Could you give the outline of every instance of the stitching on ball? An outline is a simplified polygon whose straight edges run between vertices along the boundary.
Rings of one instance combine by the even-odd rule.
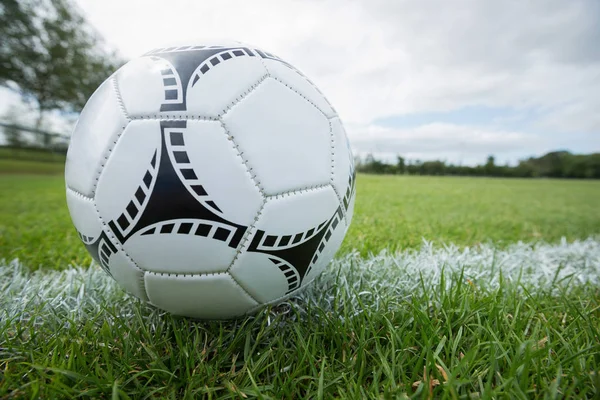
[[[122,134],[126,128],[127,124],[125,124],[120,131],[116,136],[113,142],[108,146],[106,150],[100,166],[96,174],[95,181],[94,185],[92,189],[92,194],[95,195],[99,179],[103,171],[105,165],[108,160],[110,154],[114,148]]]
[[[318,93],[329,107],[333,114],[331,117],[327,117],[326,113],[322,111],[322,110],[306,97],[296,90],[286,84],[276,77],[272,75],[262,57],[260,60],[267,71],[270,77],[276,80],[292,89],[320,111],[326,118],[331,119],[337,116],[337,113],[335,109],[326,97],[316,85],[305,75],[299,70],[293,66],[284,64],[293,71],[299,75]]]
[[[260,302],[253,297],[237,280],[234,276],[229,273],[228,273],[235,285],[241,289],[248,297],[258,304],[260,304]]]
[[[307,97],[297,90],[280,79],[276,77],[271,75],[270,78],[278,82],[283,85],[297,94],[316,109],[317,110],[327,119],[330,119],[327,115],[323,110]]]
[[[226,270],[229,273],[239,258],[240,254],[247,248],[249,244],[250,238],[254,232],[256,225],[262,214],[266,203],[266,198],[263,198],[263,201],[253,220],[240,244],[232,261]]]
[[[291,292],[265,303],[260,303],[256,306],[247,311],[246,315],[253,313],[262,308],[269,306],[298,295],[308,287],[309,287],[319,274],[318,274],[312,279],[304,283],[300,286]]]
[[[179,273],[161,272],[151,271],[145,270],[145,273],[150,275],[161,276],[181,277],[183,278],[190,277],[209,276],[228,275],[227,273],[222,271],[194,273]]]
[[[187,115],[189,114],[181,115],[170,115],[166,114],[162,115],[158,114],[149,115],[131,116],[129,120],[155,120],[159,121],[172,120],[187,120],[210,121],[219,121],[219,117],[215,117],[199,115]]]
[[[218,116],[219,119],[226,115],[230,111],[238,104],[250,94],[262,83],[270,76],[267,74],[261,76],[258,81],[253,84],[245,91],[235,98],[235,100],[226,106],[223,110]]]
[[[102,230],[106,232],[109,239],[117,249],[121,251],[134,267],[140,272],[142,272],[140,283],[140,287],[142,292],[144,296],[144,301],[150,301],[146,290],[144,278],[144,274],[149,272],[138,266],[135,262],[127,253],[124,249],[121,244],[116,238],[102,217],[98,208],[95,200],[93,200],[93,204],[96,211],[98,217],[103,226]]]
[[[319,185],[309,186],[302,188],[289,191],[282,192],[271,195],[266,196],[266,200],[280,199],[289,196],[309,192],[320,190],[331,186],[331,182],[327,182],[329,183]]]
[[[261,304],[243,288],[232,275],[226,272],[214,272],[198,273],[188,274],[161,272],[147,271],[144,273],[151,275],[157,276],[178,277],[184,278],[189,277],[214,276],[225,276],[229,277],[238,288],[246,295],[252,300],[257,303]]]
[[[261,57],[257,58],[259,59],[265,70],[266,74],[267,77],[271,77],[271,73],[266,64],[263,58]]]
[[[335,193],[341,207],[343,217],[346,224],[347,225],[348,225],[347,214],[343,206],[343,201],[338,191],[332,181],[329,185],[330,186],[331,186]]]
[[[228,140],[232,143],[232,147],[233,147],[237,155],[241,160],[250,178],[259,191],[262,197],[266,197],[264,190],[259,180],[257,179],[257,175],[253,173],[253,168],[249,166],[248,160],[243,157],[243,153],[244,152],[240,151],[239,145],[235,141],[224,121],[220,119],[220,123]]]
[[[127,120],[127,123],[123,125],[120,131],[116,136],[111,144],[106,148],[103,159],[99,168],[96,174],[94,185],[92,189],[92,196],[95,194],[99,180],[105,165],[108,159],[110,154],[119,140],[127,126],[130,120],[123,105],[122,100],[120,100],[120,106]],[[116,93],[118,99],[121,99],[121,97],[117,83],[115,78],[112,78],[113,83],[113,87]]]
[[[94,201],[94,198],[86,195],[72,188],[67,185],[66,188],[69,191],[78,197],[79,197],[87,201]]]
[[[331,172],[330,185],[333,189],[338,199],[340,205],[342,205],[342,215],[347,226],[348,222],[346,211],[343,206],[343,199],[340,194],[335,185],[335,136],[333,130],[333,125],[330,118],[329,121],[331,149]]]
[[[124,103],[118,84],[116,77],[113,77],[112,80],[113,86],[115,90],[118,102],[119,105],[126,119],[130,120],[132,118],[130,118],[126,109]]]

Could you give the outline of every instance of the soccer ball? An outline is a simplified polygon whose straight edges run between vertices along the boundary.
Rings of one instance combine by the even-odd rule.
[[[321,92],[296,68],[269,52],[237,42],[219,44],[157,48],[124,65],[98,87],[85,106],[75,127],[67,155],[65,177],[68,209],[79,236],[97,263],[129,293],[172,314],[204,319],[228,319],[251,313],[268,304],[276,304],[305,287],[318,276],[339,248],[352,219],[355,194],[355,172],[352,153],[340,118]]]

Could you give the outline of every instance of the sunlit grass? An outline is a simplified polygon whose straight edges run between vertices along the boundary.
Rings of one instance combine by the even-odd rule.
[[[232,322],[198,322],[165,314],[128,296],[98,266],[89,267],[91,262],[68,217],[62,176],[0,175],[0,261],[0,316],[0,398],[315,398],[598,398],[600,394],[600,241],[599,183],[581,181],[359,176],[355,219],[338,257],[306,292],[278,306]]]
[[[589,240],[572,244],[529,246],[517,245],[501,251],[490,246],[462,251],[457,248],[438,249],[427,246],[415,252],[364,259],[351,254],[333,263],[308,291],[275,308],[261,311],[256,315],[230,322],[197,322],[164,314],[124,294],[100,268],[29,272],[17,264],[0,267],[0,398],[69,398],[77,396],[96,398],[261,398],[457,398],[590,398],[600,395],[600,381],[597,374],[600,355],[599,316],[600,241]]]
[[[420,247],[423,239],[439,244],[448,243],[471,245],[489,241],[499,246],[517,241],[556,241],[563,237],[570,239],[583,238],[600,233],[600,181],[536,180],[433,177],[383,177],[360,175],[357,181],[357,195],[355,213],[352,225],[339,254],[343,255],[355,249],[364,255],[384,249],[397,250]],[[0,175],[0,259],[18,258],[30,268],[64,268],[71,264],[88,265],[91,259],[77,237],[68,215],[62,175],[56,176]]]
[[[563,237],[570,239],[583,238],[600,233],[600,181],[447,177],[417,177],[360,175],[357,181],[356,212],[348,237],[343,246],[343,251],[357,249],[364,255],[386,248],[393,251],[419,247],[424,239],[441,244],[448,242],[466,246],[489,241],[500,247],[521,240],[531,242],[540,241],[556,241]]]

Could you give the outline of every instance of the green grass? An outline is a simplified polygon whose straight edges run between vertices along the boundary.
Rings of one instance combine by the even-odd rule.
[[[62,175],[64,172],[64,166],[66,158],[65,154],[55,153],[37,149],[0,147],[0,175],[7,174],[32,174],[55,175]]]
[[[363,255],[384,248],[399,250],[420,246],[422,238],[439,243],[453,243],[468,245],[491,241],[499,246],[521,240],[526,241],[555,241],[564,236],[570,239],[586,237],[600,233],[600,181],[509,179],[479,178],[360,176],[357,182],[357,197],[355,215],[347,240],[342,250],[358,249]]]
[[[30,174],[34,174],[39,175],[39,174],[50,175],[62,175],[64,171],[64,164],[59,162],[32,161],[26,160],[0,159],[0,175]]]
[[[420,247],[423,238],[440,243],[452,242],[461,245],[470,245],[490,241],[498,245],[519,241],[555,241],[564,236],[570,239],[583,238],[600,233],[600,181],[580,181],[412,177],[380,177],[361,175],[357,181],[357,197],[355,213],[351,228],[340,252],[344,254],[354,249],[364,255],[384,249],[397,250]],[[67,212],[63,176],[32,176],[0,175],[0,258],[18,258],[32,268],[64,268],[70,264],[87,265],[92,261],[80,243]]]
[[[22,265],[0,265],[0,398],[315,398],[426,398],[461,399],[484,398],[598,398],[600,394],[600,249],[574,250],[562,259],[545,250],[523,272],[510,244],[520,240],[557,242],[563,236],[572,240],[600,234],[600,182],[359,176],[355,217],[340,256],[306,294],[280,306],[234,322],[198,322],[163,314],[125,295],[96,267],[78,272],[66,267],[75,264],[87,267],[90,261],[71,224],[66,207],[62,176],[0,175],[0,259],[20,258]],[[419,249],[423,237],[436,243],[451,242],[461,246],[493,242],[481,256],[472,248],[473,259],[469,264],[457,249],[443,256],[425,248],[418,255],[366,259],[360,256],[386,249]]]
[[[594,284],[576,285],[566,277],[536,283],[536,270],[492,273],[494,253],[491,249],[482,268],[470,265],[464,270],[455,264],[436,280],[422,268],[423,277],[407,275],[417,260],[430,258],[429,250],[407,260],[384,257],[369,262],[352,256],[333,264],[303,297],[250,317],[231,322],[198,322],[159,313],[122,294],[100,269],[33,276],[14,267],[0,270],[0,306],[10,311],[0,321],[0,398],[162,398],[177,399],[201,398],[375,398],[460,399],[487,398],[598,398],[600,387],[598,368],[600,364],[600,292]],[[548,267],[557,262],[585,267],[585,261],[570,262],[583,246],[554,260],[548,250],[540,250],[535,260]],[[589,250],[597,263],[600,259],[600,246],[597,242]],[[26,304],[10,303],[16,295]],[[508,252],[514,257],[523,249]]]
[[[23,148],[17,148],[1,147],[0,145],[0,159],[6,159],[26,161],[30,161],[64,163],[66,159],[66,155],[58,152],[54,152],[41,149]]]
[[[71,222],[66,205],[66,198],[62,176],[0,175],[0,259],[4,258],[9,259],[18,258],[29,267],[33,269],[42,268],[65,268],[72,264],[89,265],[91,258],[83,247]]]

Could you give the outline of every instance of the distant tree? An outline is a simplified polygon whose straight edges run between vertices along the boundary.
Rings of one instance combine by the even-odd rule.
[[[496,171],[495,158],[493,155],[489,155],[485,164],[483,167],[483,174],[489,176],[494,176],[496,175]]]
[[[398,174],[404,174],[405,172],[406,167],[404,158],[399,155],[397,157],[396,169]]]
[[[412,175],[443,175],[476,176],[519,177],[556,177],[589,179],[591,178],[600,179],[600,153],[585,155],[576,155],[563,151],[549,153],[537,158],[532,157],[521,161],[514,168],[507,164],[503,165],[496,165],[494,156],[488,156],[485,164],[470,166],[448,164],[444,161],[439,160],[425,161],[405,159],[398,155],[396,165],[379,160],[370,153],[364,160],[356,163],[358,172],[378,174],[397,174],[403,169],[405,174]]]
[[[411,175],[419,175],[423,172],[421,170],[422,162],[419,160],[414,160],[410,162],[409,162],[406,168],[408,174]]]
[[[444,175],[446,167],[444,162],[440,161],[428,161],[421,164],[421,173],[424,175]]]
[[[364,172],[378,174],[382,174],[388,172],[389,168],[390,167],[381,161],[376,159],[372,154],[368,154],[358,170],[361,172]]]
[[[562,177],[568,163],[568,158],[572,155],[566,151],[555,151],[546,154],[538,158],[530,158],[529,161],[532,164],[536,171],[538,176],[549,177]]]
[[[87,23],[75,4],[68,0],[2,0],[0,11],[0,36],[2,40],[0,47],[0,85],[20,92],[24,99],[33,103],[39,113],[35,126],[39,129],[43,119],[44,112],[54,109],[69,111],[79,111],[93,92],[121,63],[114,53],[109,53],[98,36]]]

